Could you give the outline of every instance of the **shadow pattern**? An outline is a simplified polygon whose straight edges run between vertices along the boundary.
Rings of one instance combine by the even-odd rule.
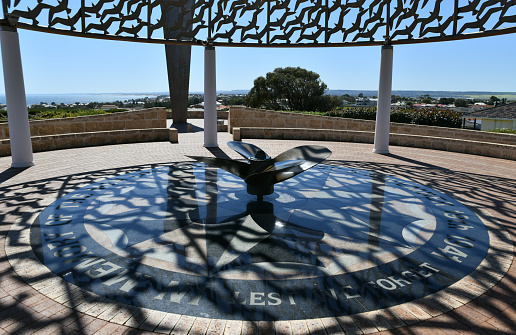
[[[487,209],[498,220],[500,227],[510,232],[510,236],[515,236],[516,206],[516,180],[512,178],[466,173],[445,169],[429,164],[424,164],[402,157],[395,157],[401,161],[397,164],[344,161],[333,161],[329,164],[371,171],[382,174],[400,177],[438,190],[460,200],[471,208]],[[137,166],[84,173],[45,180],[30,181],[22,184],[4,186],[0,185],[0,191],[3,195],[0,217],[2,235],[1,244],[5,243],[7,232],[14,222],[21,222],[22,228],[30,229],[28,222],[50,202],[79,188],[101,180],[108,176],[114,176],[139,171],[143,169],[164,167],[164,165],[153,165]],[[23,290],[19,293],[11,292],[16,301],[5,299],[0,302],[1,319],[10,318],[13,333],[23,330],[38,329],[55,324],[73,324],[82,330],[81,313],[71,309],[66,313],[41,319],[33,315],[34,308],[29,309],[22,303],[28,296]],[[484,296],[472,301],[471,305],[495,315],[496,322],[503,326],[497,331],[501,334],[512,334],[512,330],[516,327],[515,321],[506,315],[497,303],[492,303]],[[422,323],[428,329],[454,329],[461,328],[482,334],[491,330],[491,325],[474,324],[456,315],[452,321],[427,321]],[[516,287],[516,278],[510,273],[496,286],[496,291],[488,292],[489,296],[508,303],[507,308],[514,310],[514,287]],[[22,287],[27,284],[14,273],[3,253],[0,257],[0,263],[5,270],[0,274],[4,292],[11,287]],[[71,290],[66,293],[68,304],[73,306],[75,300],[82,301],[86,298],[92,300],[99,299],[86,293]],[[120,305],[121,312],[126,312],[138,319],[137,310],[125,305]],[[499,268],[503,265],[491,258],[489,268]],[[470,292],[460,290],[456,293],[468,296]],[[16,243],[16,233],[13,233],[12,243]],[[29,255],[21,254],[15,256],[21,258]],[[140,321],[145,325],[143,314]],[[33,278],[34,282],[43,278]],[[506,250],[498,250],[502,254]],[[496,251],[497,246],[491,246]],[[490,277],[489,272],[484,275]],[[407,333],[412,333],[408,328]]]

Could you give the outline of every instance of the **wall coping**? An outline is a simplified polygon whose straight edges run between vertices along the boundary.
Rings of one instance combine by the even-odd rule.
[[[155,110],[165,110],[165,107],[155,107],[151,108],[143,109],[139,110],[127,111],[120,112],[89,115],[61,118],[41,119],[35,120],[29,120],[29,123],[40,123],[50,121],[69,121],[74,119],[81,120],[86,118],[90,118],[92,119],[115,115],[122,115],[135,114],[143,112],[147,112]],[[0,122],[0,126],[3,125],[8,125],[8,122]]]
[[[487,132],[483,132],[476,130],[457,128],[453,128],[413,124],[390,122],[390,127],[395,129],[404,128],[409,128],[414,130],[414,132],[408,132],[392,131],[390,133],[418,135],[417,132],[447,132],[451,134],[439,137],[444,138],[459,139],[451,135],[452,132],[465,134],[464,139],[469,139],[469,137],[476,137],[481,136],[497,138],[500,140],[496,142],[488,142],[491,143],[516,143],[516,134],[511,134]],[[343,122],[347,122],[367,124],[374,126],[377,121],[360,119],[335,117],[309,114],[287,112],[283,111],[275,111],[263,109],[258,109],[238,106],[240,107],[230,107],[229,124],[229,132],[233,132],[234,125],[233,127],[231,120],[231,110],[244,110],[250,112],[266,113],[272,115],[282,115],[291,117],[292,116],[310,118],[319,118],[323,120],[340,120]],[[325,128],[320,128],[327,130],[335,130],[337,129]],[[420,134],[420,136],[427,136],[429,135]],[[287,129],[291,127],[281,127]],[[268,127],[272,129],[276,127]],[[304,128],[308,130],[312,128]],[[238,125],[234,127],[239,127]]]
[[[144,129],[131,129],[75,133],[57,134],[31,137],[33,145],[33,152],[38,152],[65,149],[77,147],[87,147],[128,143],[134,143],[154,141],[168,141],[171,143],[178,143],[178,130],[174,128],[146,128]],[[10,139],[0,139],[0,156],[6,156],[10,155]],[[144,138],[138,137],[138,135],[143,135]],[[87,142],[88,138],[91,141]],[[79,142],[72,142],[75,140]]]
[[[389,143],[394,146],[414,147],[428,149],[448,151],[492,157],[505,159],[516,160],[516,145],[503,143],[488,142],[464,139],[408,134],[391,133]],[[283,139],[285,138],[299,140],[315,140],[353,142],[349,140],[343,140],[332,138],[328,139],[328,135],[335,134],[345,134],[361,136],[363,142],[373,143],[374,139],[374,132],[370,131],[346,130],[324,129],[290,128],[247,127],[234,127],[233,140],[239,141],[245,138],[278,139]],[[256,136],[245,132],[247,131],[261,132],[260,136]],[[281,136],[276,137],[275,133],[281,133]],[[454,144],[463,144],[463,146],[454,146]],[[311,136],[306,136],[308,132]]]

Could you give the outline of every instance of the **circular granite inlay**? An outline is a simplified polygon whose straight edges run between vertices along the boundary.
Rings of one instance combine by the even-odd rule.
[[[87,291],[123,303],[155,310],[217,319],[276,320],[310,319],[354,314],[386,308],[423,298],[450,287],[473,272],[485,260],[490,244],[490,234],[483,222],[475,213],[451,197],[416,183],[377,173],[328,165],[321,165],[275,186],[275,193],[260,201],[246,193],[244,181],[226,172],[200,164],[180,163],[115,177],[84,187],[64,196],[45,209],[33,223],[30,234],[30,243],[38,259],[55,274]]]

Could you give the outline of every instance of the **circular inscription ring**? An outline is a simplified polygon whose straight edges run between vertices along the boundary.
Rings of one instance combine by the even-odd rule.
[[[115,177],[81,188],[59,199],[40,214],[31,228],[30,243],[38,259],[54,273],[83,289],[112,300],[149,309],[207,318],[247,320],[290,320],[348,315],[386,308],[416,300],[447,288],[472,273],[485,260],[490,244],[490,234],[481,219],[468,208],[446,195],[416,183],[377,173],[328,165],[321,165],[275,186],[276,192],[260,201],[246,193],[244,181],[226,172],[200,164],[180,163],[167,167],[161,167]]]

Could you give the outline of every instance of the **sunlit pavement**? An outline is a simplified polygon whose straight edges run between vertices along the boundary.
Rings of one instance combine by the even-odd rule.
[[[231,134],[218,133],[220,148],[207,150],[203,145],[202,122],[194,121],[193,133],[179,133],[179,145],[163,142],[85,148],[35,153],[36,166],[26,169],[10,169],[11,157],[0,158],[0,210],[2,237],[0,241],[0,331],[9,334],[50,333],[109,334],[156,332],[182,334],[238,334],[365,333],[380,332],[398,334],[460,334],[513,334],[516,327],[515,293],[516,289],[516,267],[512,265],[512,242],[515,238],[516,210],[516,162],[470,155],[414,148],[391,147],[391,155],[374,155],[370,144],[323,142],[247,140],[263,148],[269,155],[274,156],[295,146],[309,144],[325,145],[334,153],[324,164],[362,171],[369,171],[413,182],[445,195],[458,202],[488,222],[490,233],[488,254],[469,276],[449,287],[422,299],[384,309],[372,310],[359,314],[277,321],[225,319],[196,315],[180,305],[174,310],[152,312],[144,308],[123,304],[79,288],[55,275],[39,262],[30,245],[30,229],[37,216],[55,201],[81,188],[99,181],[145,170],[165,168],[181,162],[192,162],[185,155],[213,156],[239,158],[225,143],[231,140]],[[461,261],[469,256],[468,250],[455,247],[446,255]],[[277,296],[271,296],[268,302],[277,303]],[[255,302],[260,304],[259,295],[254,295]],[[462,247],[469,247],[469,243],[463,242]]]

